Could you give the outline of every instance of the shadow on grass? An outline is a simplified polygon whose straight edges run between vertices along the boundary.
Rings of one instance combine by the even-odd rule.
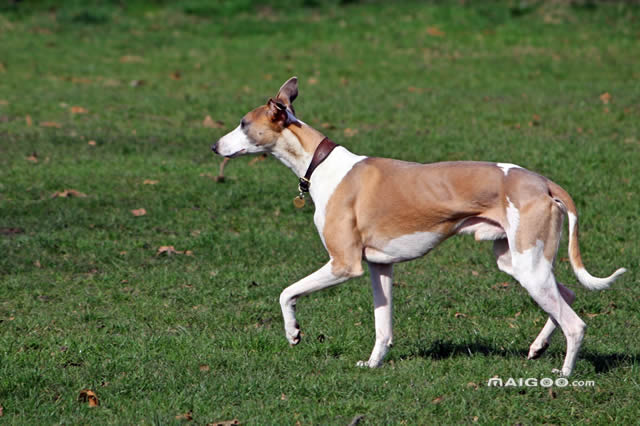
[[[464,356],[470,357],[479,354],[486,356],[493,355],[509,358],[510,357],[526,358],[528,354],[528,348],[522,349],[506,349],[482,340],[469,343],[454,343],[449,341],[439,340],[435,340],[428,348],[420,347],[415,350],[401,356],[401,358],[409,358],[413,357],[428,358],[434,360],[440,360],[453,357]],[[606,373],[612,370],[623,367],[627,367],[637,363],[640,357],[639,353],[611,353],[605,354],[592,351],[581,351],[578,358],[590,362],[594,367],[596,373]],[[562,355],[564,358],[564,346],[562,349]]]

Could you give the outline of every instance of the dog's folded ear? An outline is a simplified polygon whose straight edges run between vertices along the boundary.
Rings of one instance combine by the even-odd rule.
[[[297,119],[294,114],[288,106],[283,103],[278,99],[270,98],[267,104],[268,108],[269,108],[268,113],[270,118],[272,122],[280,123],[284,127],[294,124],[301,127],[301,123]]]
[[[294,76],[289,79],[283,84],[279,90],[278,94],[276,95],[276,99],[281,102],[289,108],[291,112],[295,114],[295,112],[292,105],[293,101],[297,98],[298,94],[298,79]]]

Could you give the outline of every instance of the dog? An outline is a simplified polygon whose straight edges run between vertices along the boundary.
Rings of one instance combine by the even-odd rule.
[[[513,164],[465,161],[424,164],[356,155],[297,118],[292,104],[298,95],[298,78],[292,77],[283,84],[274,98],[246,114],[236,128],[219,139],[211,148],[215,153],[228,158],[257,153],[270,153],[291,169],[299,179],[299,195],[293,200],[297,207],[303,206],[305,193],[309,193],[315,206],[314,222],[330,258],[323,267],[285,289],[279,297],[286,336],[291,346],[300,343],[300,329],[294,312],[298,299],[313,292],[336,285],[363,274],[362,260],[368,262],[374,299],[375,343],[368,361],[359,361],[356,365],[374,368],[380,366],[393,342],[392,325],[392,276],[394,264],[418,258],[425,255],[446,239],[457,234],[473,234],[476,240],[492,240],[498,268],[516,279],[550,317],[530,347],[528,359],[536,359],[546,350],[556,326],[560,327],[567,341],[566,355],[561,369],[552,371],[566,377],[571,374],[587,326],[572,309],[575,293],[554,279],[553,266],[561,237],[564,217],[568,216],[570,264],[580,283],[590,290],[606,289],[626,270],[622,267],[606,278],[597,278],[587,272],[581,258],[578,242],[578,214],[573,200],[565,190],[547,178]]]

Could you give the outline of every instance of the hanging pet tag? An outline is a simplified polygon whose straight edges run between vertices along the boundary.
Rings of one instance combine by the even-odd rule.
[[[293,203],[295,207],[299,209],[305,206],[305,200],[300,194],[293,199]]]

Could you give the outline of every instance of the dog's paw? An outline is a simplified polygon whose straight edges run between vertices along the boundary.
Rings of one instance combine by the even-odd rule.
[[[571,374],[571,370],[569,369],[563,368],[562,370],[553,368],[555,369],[552,369],[552,373],[557,375],[561,377],[567,377]]]
[[[285,331],[286,337],[289,342],[291,346],[294,346],[301,342],[301,335],[299,326],[296,324],[295,326],[290,328],[286,328]]]
[[[376,368],[380,366],[381,364],[381,362],[377,362],[369,360],[367,361],[358,361],[356,364],[357,367],[363,367]]]
[[[544,342],[543,345],[539,346],[534,346],[535,344],[531,346],[527,357],[529,360],[536,359],[543,355],[546,350],[547,350],[549,346],[549,342]]]

